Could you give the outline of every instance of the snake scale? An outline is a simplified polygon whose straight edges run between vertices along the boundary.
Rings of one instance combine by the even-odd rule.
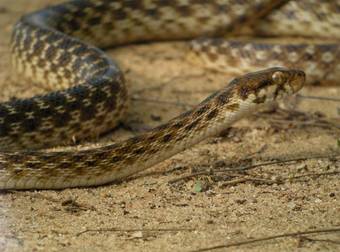
[[[303,87],[306,78],[305,71],[308,83],[317,83],[324,80],[336,82],[340,72],[338,36],[340,27],[340,2],[334,1],[242,0],[73,0],[25,15],[14,26],[11,45],[13,64],[18,74],[29,81],[53,88],[55,91],[24,99],[15,99],[0,103],[0,189],[53,189],[99,185],[119,180],[160,162],[218,132],[262,106],[295,93]],[[239,73],[237,78],[192,109],[166,123],[135,137],[123,141],[89,149],[73,149],[62,151],[46,151],[41,149],[57,145],[73,136],[79,139],[103,133],[116,126],[126,110],[128,97],[123,74],[115,62],[106,56],[102,49],[137,42],[169,40],[183,40],[201,38],[190,43],[193,51],[209,66],[223,71],[228,68]],[[290,36],[323,37],[322,44],[310,41],[293,44],[267,43],[250,38],[227,40],[223,38],[243,31],[267,36]]]

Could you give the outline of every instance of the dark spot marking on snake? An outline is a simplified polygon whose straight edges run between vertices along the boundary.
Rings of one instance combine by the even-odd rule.
[[[173,137],[172,133],[169,133],[165,135],[162,137],[162,142],[166,143],[172,139]]]
[[[253,46],[254,49],[256,50],[271,51],[273,47],[274,46],[270,44],[258,43],[254,43]]]
[[[180,14],[181,13],[182,16],[189,16],[193,13],[192,12],[191,8],[187,5],[181,5],[183,6],[179,6],[176,8],[176,12],[177,10]]]
[[[86,53],[88,46],[83,44],[79,44],[79,42],[76,46],[76,49],[73,50],[73,53],[76,55],[82,56]],[[80,57],[78,58],[77,58],[75,62],[79,61],[77,60],[81,61],[84,60]]]
[[[44,100],[41,101],[48,106],[45,107],[50,107],[55,108],[61,106],[62,106],[67,103],[67,99],[65,95],[63,93],[59,92],[53,92],[55,93],[51,93],[45,98],[44,96]]]
[[[173,0],[161,0],[160,3],[161,1],[161,6],[173,6]]]
[[[37,67],[42,68],[44,68],[46,64],[45,59],[38,59],[37,66]]]
[[[105,101],[104,105],[107,111],[112,111],[114,110],[116,106],[116,101],[117,103],[115,96],[113,96],[109,99],[105,100]]]
[[[65,79],[69,79],[73,76],[72,75],[71,71],[67,69],[63,69],[64,73],[64,77]]]
[[[237,103],[231,103],[233,104],[228,104],[226,107],[227,109],[231,111],[235,111],[239,108],[239,104]]]
[[[41,120],[37,119],[39,118],[35,118],[33,119],[27,119],[22,122],[22,127],[25,132],[32,132],[38,129],[41,123]]]
[[[42,155],[38,156],[38,160],[42,163],[55,163],[56,159],[58,159],[60,154],[62,156],[63,153],[61,153],[58,155],[54,156],[53,153],[45,153]],[[27,155],[22,157],[25,158],[30,155],[32,154],[30,153],[32,152],[28,151],[24,154]]]
[[[296,52],[301,50],[305,48],[306,46],[303,44],[295,44],[297,45],[291,44],[287,44],[286,46],[285,44],[285,48],[289,54],[291,52]]]
[[[331,43],[333,44],[321,44],[317,45],[317,49],[320,50],[321,53],[324,53],[330,51],[337,52],[338,44]]]
[[[34,45],[33,47],[33,51],[35,55],[41,55],[42,52],[44,48],[44,43],[42,41],[38,40]]]
[[[87,160],[87,152],[80,153],[79,151],[79,153],[75,153],[72,157],[72,161],[70,162],[74,163],[73,162],[75,163],[82,162]]]
[[[55,113],[54,116],[53,120],[54,122],[54,126],[57,127],[64,127],[66,122],[70,121],[72,119],[70,114],[67,112],[63,112],[65,113]]]
[[[215,108],[209,112],[206,116],[206,119],[209,120],[210,120],[217,116],[218,112],[218,110],[219,109]]]
[[[57,168],[60,169],[65,169],[70,167],[72,165],[68,162],[60,162],[59,164],[58,162]]]
[[[11,132],[11,128],[9,124],[7,123],[1,123],[0,126],[0,137],[5,137],[10,134],[8,133]]]
[[[143,137],[144,136],[135,136],[135,137],[128,139],[126,144],[129,146],[132,146],[137,144],[142,141]]]
[[[202,119],[198,118],[196,119],[185,127],[185,130],[189,131],[193,129],[198,125],[201,120]]]
[[[247,99],[249,94],[251,91],[249,87],[244,85],[242,86],[238,89],[239,96],[240,96],[242,100],[246,100]]]
[[[77,123],[73,123],[69,125],[69,127],[72,131],[77,132],[81,129],[81,123],[75,122]]]
[[[97,61],[99,59],[100,59],[97,54],[93,53],[90,53],[86,55],[83,59],[85,62],[90,63]],[[87,69],[85,68],[83,69],[87,71]]]
[[[171,128],[174,129],[178,129],[182,128],[185,124],[184,121],[180,120],[178,121],[177,121],[171,125]]]
[[[73,18],[74,19],[68,20],[66,25],[68,30],[74,31],[79,30],[81,26],[80,27],[80,23],[77,20]]]
[[[95,121],[95,125],[98,126],[102,126],[104,119],[106,118],[105,115],[102,115],[98,116],[97,114]]]
[[[95,117],[97,111],[95,107],[95,105],[91,104],[93,105],[91,105],[84,107],[83,108],[81,111],[80,120],[82,121],[86,121],[90,120]]]
[[[14,104],[11,104],[16,111],[20,111],[22,113],[30,112],[35,111],[37,111],[39,108],[37,104],[34,100],[16,100],[12,103]]]
[[[3,117],[4,119],[4,123],[7,124],[15,123],[20,122],[26,118],[25,114],[20,111],[16,111],[15,113],[8,114]]]
[[[254,103],[258,104],[263,103],[266,101],[266,96],[264,95],[265,96],[257,97],[255,98]]]
[[[154,18],[158,18],[160,15],[159,10],[154,8],[152,9],[147,9],[146,11],[148,16],[152,16]]]
[[[101,2],[103,3],[98,3],[97,5],[93,6],[94,11],[98,13],[104,13],[109,7],[109,5],[105,2]]]
[[[97,162],[96,160],[86,160],[84,163],[85,166],[91,167],[96,166]]]
[[[92,26],[94,26],[100,24],[102,20],[102,17],[101,16],[98,16],[96,17],[91,18],[88,20],[88,24]]]
[[[127,14],[123,9],[119,9],[117,10],[113,10],[114,18],[117,20],[122,20],[126,19],[128,15]]]
[[[67,104],[66,102],[65,109],[69,111],[73,111],[82,109],[82,107],[81,103],[77,102],[79,101],[74,101],[70,102],[70,100]]]
[[[32,143],[37,143],[40,141],[38,140],[36,135],[30,135],[29,138]]]
[[[229,103],[229,100],[232,94],[231,93],[229,90],[224,90],[223,92],[216,96],[216,100],[218,105],[223,105],[227,103],[228,101]]]
[[[57,54],[57,51],[55,47],[50,45],[50,47],[49,45],[46,51],[46,59],[47,57],[49,61],[53,61],[55,58]]]
[[[125,154],[130,152],[132,147],[134,146],[131,143],[127,142],[125,142],[127,143],[123,146],[116,149],[116,153],[119,155],[125,155]]]
[[[138,9],[136,10],[140,9],[144,9],[143,2],[144,1],[136,0],[129,0],[131,1],[126,1],[122,2],[123,8]]]
[[[65,53],[63,54],[58,58],[58,62],[60,66],[65,66],[69,64],[72,59],[72,58],[71,54]]]
[[[314,55],[313,54],[305,53],[304,58],[304,60],[309,60],[307,61],[312,60],[314,59]]]
[[[240,23],[241,24],[247,22],[245,21],[249,21],[248,20],[247,16],[243,15],[242,15],[238,17],[237,16],[237,20],[236,23]]]
[[[201,106],[195,111],[194,115],[195,113],[195,116],[199,116],[203,114],[210,108],[209,104],[205,104]]]
[[[25,163],[25,166],[30,169],[35,169],[40,167],[41,165],[41,163],[39,162],[31,162],[29,161]]]
[[[119,155],[115,156],[111,158],[111,162],[114,163],[121,161],[125,158],[123,155]]]
[[[135,155],[144,154],[146,152],[146,148],[142,147],[139,148],[134,150],[133,152]]]
[[[16,176],[22,176],[24,172],[24,170],[22,169],[14,169],[13,172]]]
[[[151,155],[156,153],[160,150],[157,148],[152,148],[147,150],[147,154]]]
[[[9,112],[8,109],[9,108],[7,108],[2,104],[0,104],[0,118],[5,117],[7,116]]]
[[[78,9],[78,10],[74,12],[74,16],[78,19],[79,22],[79,20],[84,18],[85,16],[86,18],[87,13],[83,11],[85,10],[83,9]],[[95,9],[99,12],[97,13],[102,13],[100,12],[104,11],[106,10],[102,10],[98,9],[102,6],[96,6],[96,8]]]
[[[109,152],[103,151],[100,151],[96,152],[92,154],[94,159],[99,160],[107,159],[107,158],[110,154]]]
[[[210,60],[212,61],[216,61],[218,59],[218,55],[215,53],[210,52],[212,51],[207,51],[206,53]]]
[[[28,35],[28,37],[24,39],[23,44],[23,49],[24,51],[28,51],[30,47],[32,41],[29,37]]]
[[[178,142],[185,138],[187,136],[184,134],[179,134],[181,135],[176,135],[175,139],[173,139],[177,142]]]
[[[157,140],[160,136],[160,132],[158,130],[157,132],[153,132],[145,138],[147,139],[145,140],[153,142]]]
[[[46,43],[51,44],[55,43],[61,39],[62,39],[62,36],[56,33],[53,33],[49,32],[47,37],[46,39]]]
[[[107,94],[105,92],[100,89],[95,89],[91,94],[91,102],[95,104],[97,104],[97,103],[105,101],[107,98]]]
[[[47,129],[44,129],[40,131],[42,135],[45,135],[43,136],[49,138],[52,137],[53,131],[54,133],[53,129],[49,129],[51,128]],[[31,137],[30,135],[30,139],[35,140],[33,141],[37,141],[37,139],[33,134]],[[66,139],[66,135],[65,134],[65,138],[64,137],[60,137],[60,139],[64,139]]]
[[[24,155],[20,155],[11,153],[10,154],[4,155],[5,160],[11,163],[18,164],[25,163],[25,161],[26,157]],[[3,167],[1,164],[0,168],[0,170],[2,166]]]

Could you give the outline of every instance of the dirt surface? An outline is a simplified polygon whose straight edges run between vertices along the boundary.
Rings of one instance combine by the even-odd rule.
[[[339,102],[299,99],[295,108],[304,114],[288,112],[258,114],[235,125],[230,131],[208,140],[122,183],[86,189],[68,189],[60,191],[16,191],[0,192],[0,251],[6,251],[147,251],[187,251],[284,233],[340,227],[340,158],[311,158],[315,154],[326,155],[340,151],[340,134],[339,128],[340,107]],[[108,51],[109,55],[116,59],[126,74],[129,89],[133,99],[125,125],[112,134],[100,140],[104,141],[122,139],[139,133],[148,128],[158,125],[183,112],[228,82],[230,77],[195,66],[186,59],[186,42],[173,42],[129,46]],[[28,96],[36,91],[24,82],[17,82],[9,71],[9,40],[11,27],[22,14],[59,1],[53,0],[0,0],[0,71],[1,101],[11,97]],[[289,251],[293,250],[308,251],[340,250],[340,232],[289,237],[233,247],[237,251]],[[340,87],[310,87],[303,90],[302,94],[340,98]],[[301,156],[309,159],[257,167],[244,171],[225,171],[231,168],[239,168],[272,160],[280,161]],[[205,174],[195,176],[199,171]]]

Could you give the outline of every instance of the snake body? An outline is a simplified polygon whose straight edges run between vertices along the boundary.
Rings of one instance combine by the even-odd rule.
[[[295,69],[296,64],[288,64],[290,68],[276,67],[243,75],[235,79],[191,110],[139,136],[117,143],[85,150],[47,151],[37,149],[53,146],[73,136],[79,139],[100,134],[115,126],[126,110],[127,93],[123,75],[115,62],[107,57],[101,49],[135,42],[219,36],[235,31],[237,27],[258,23],[260,32],[270,12],[286,6],[288,0],[258,0],[254,1],[224,0],[201,1],[197,0],[119,0],[74,0],[26,15],[14,27],[11,45],[14,65],[18,73],[33,82],[55,89],[54,92],[39,95],[26,99],[11,100],[0,104],[0,189],[21,189],[44,188],[48,189],[100,185],[121,179],[152,166],[220,131],[261,106],[297,92],[305,82],[305,73]],[[320,71],[310,74],[315,79],[337,79],[339,47],[337,42],[327,44],[319,45],[287,46],[275,45],[276,53],[287,51],[291,53],[304,52],[295,62],[306,60],[317,68],[326,63]],[[241,64],[240,58],[254,49],[265,52],[269,47],[242,42],[203,39],[193,43],[192,49],[201,51],[208,62],[213,62],[220,67],[223,60],[218,59],[224,49],[224,56],[230,51],[234,67],[245,70],[263,68],[263,62],[258,62],[259,56],[250,56],[256,64],[251,68]],[[261,59],[271,60],[276,57],[262,54]],[[272,61],[273,65],[286,65]],[[313,57],[305,58],[307,52]],[[329,1],[326,6],[334,3]]]

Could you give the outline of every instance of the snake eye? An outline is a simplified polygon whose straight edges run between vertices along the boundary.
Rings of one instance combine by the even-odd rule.
[[[280,71],[277,71],[273,73],[272,78],[274,82],[278,84],[282,84],[286,81],[286,77],[284,73]]]

